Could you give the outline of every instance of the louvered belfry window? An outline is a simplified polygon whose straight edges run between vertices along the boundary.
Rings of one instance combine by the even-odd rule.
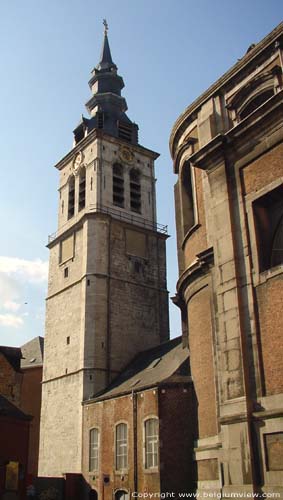
[[[122,208],[124,207],[124,176],[123,167],[119,163],[115,163],[113,166],[113,204]]]
[[[141,191],[140,174],[138,170],[134,169],[133,168],[130,172],[130,201],[131,211],[134,211],[140,213],[141,211]]]

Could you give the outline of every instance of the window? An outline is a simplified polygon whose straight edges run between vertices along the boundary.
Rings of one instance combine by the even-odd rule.
[[[183,167],[181,177],[181,208],[183,232],[184,237],[192,227],[196,224],[195,207],[194,177],[190,164],[186,163]]]
[[[269,471],[283,471],[283,432],[275,432],[277,433],[264,434],[265,453],[266,457],[266,469]]]
[[[241,120],[245,118],[254,111],[261,105],[274,95],[274,93],[273,89],[269,89],[264,92],[262,92],[251,99],[242,109],[239,113],[239,116]]]
[[[98,470],[99,462],[99,432],[97,428],[94,428],[90,430],[89,437],[89,471],[93,471]]]
[[[75,208],[75,180],[74,176],[72,176],[69,181],[68,203],[68,219],[69,219],[74,216]]]
[[[141,191],[140,178],[140,174],[138,170],[134,169],[133,168],[130,172],[130,204],[131,210],[140,213],[141,211]]]
[[[123,168],[121,164],[115,163],[113,166],[113,204],[118,206],[120,207],[124,207],[124,183]]]
[[[129,124],[119,121],[118,124],[118,137],[126,141],[131,142],[132,138],[132,128]]]
[[[64,270],[64,276],[66,279],[69,275],[69,271],[67,266]]]
[[[151,418],[145,421],[145,468],[147,469],[158,468],[158,446],[159,442],[158,435],[158,418]]]
[[[99,129],[102,129],[104,124],[104,116],[103,112],[98,112],[97,115],[97,125]]]
[[[116,426],[116,470],[123,470],[127,468],[128,464],[128,455],[127,432],[127,424],[123,423],[121,423]]]
[[[260,272],[264,271],[283,263],[283,186],[281,185],[257,199],[253,203],[253,210],[255,226],[257,250],[258,255],[259,267]]]
[[[119,490],[115,492],[115,500],[129,500],[129,493],[123,490]]]
[[[86,172],[84,167],[80,170],[79,181],[79,211],[85,208],[85,204],[86,188]]]
[[[96,490],[92,489],[89,492],[88,499],[91,500],[98,500],[98,495]]]

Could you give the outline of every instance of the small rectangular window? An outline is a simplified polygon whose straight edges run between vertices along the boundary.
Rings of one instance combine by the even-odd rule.
[[[158,418],[152,418],[145,421],[145,468],[147,469],[158,468],[158,448],[159,444],[158,433]]]
[[[70,336],[67,336],[66,341],[67,345],[71,344],[70,343]]]
[[[64,270],[64,278],[67,278],[69,275],[69,270],[67,266]]]
[[[94,471],[98,470],[99,462],[99,432],[97,428],[94,428],[90,430],[89,437],[89,471]]]
[[[121,423],[116,426],[116,470],[123,470],[127,468],[128,466],[128,455],[127,432],[127,424]]]

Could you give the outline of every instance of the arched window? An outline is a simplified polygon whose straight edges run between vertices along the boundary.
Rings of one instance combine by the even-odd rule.
[[[189,161],[183,165],[181,176],[181,183],[180,187],[181,193],[181,212],[182,216],[183,238],[188,232],[196,223],[196,205],[195,200],[194,177]]]
[[[68,191],[68,219],[69,219],[74,216],[75,210],[75,177],[73,176],[71,176],[69,180]]]
[[[89,471],[94,471],[98,470],[99,466],[99,430],[96,428],[94,428],[90,430],[89,435]]]
[[[244,119],[252,113],[274,95],[276,91],[280,86],[276,72],[272,71],[267,72],[259,75],[246,83],[235,93],[228,98],[226,104],[231,119],[234,124]]]
[[[130,174],[130,204],[131,210],[140,213],[141,211],[141,191],[140,176],[140,172],[136,169],[131,169]]]
[[[98,499],[98,495],[96,490],[92,489],[89,492],[88,498],[90,499],[88,500],[96,500]]]
[[[129,493],[127,491],[123,490],[117,490],[115,493],[115,500],[129,500]]]
[[[115,163],[113,166],[113,204],[120,207],[124,207],[124,180],[123,167],[119,163]]]
[[[273,89],[269,89],[264,92],[262,92],[255,96],[250,100],[249,100],[239,113],[239,116],[241,120],[245,118],[254,111],[261,105],[271,97],[275,94],[274,93]]]
[[[85,204],[86,188],[86,174],[85,167],[82,167],[80,171],[79,178],[79,211],[85,208]]]
[[[116,426],[115,451],[116,449],[116,470],[122,470],[127,469],[128,465],[128,433],[127,424],[123,423],[121,423]]]
[[[145,424],[145,468],[147,469],[158,468],[158,449],[159,445],[158,424],[158,418],[151,418],[146,420],[144,426]]]

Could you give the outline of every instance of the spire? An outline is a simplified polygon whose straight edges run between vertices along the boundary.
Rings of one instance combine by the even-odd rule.
[[[110,49],[108,38],[108,25],[106,19],[103,20],[104,30],[104,37],[101,54],[101,58],[99,64],[95,68],[101,71],[108,71],[112,69],[117,69],[116,65],[113,62]]]
[[[94,128],[103,130],[107,134],[121,139],[134,144],[138,144],[138,126],[133,122],[129,118],[126,114],[127,108],[127,104],[125,98],[120,94],[124,86],[123,78],[117,74],[118,69],[112,59],[111,53],[108,40],[108,25],[105,18],[103,22],[104,28],[104,38],[103,42],[100,62],[91,72],[92,75],[89,84],[93,96],[86,102],[86,106],[91,118],[83,118],[74,131],[75,139],[75,144],[86,136],[88,132]]]

